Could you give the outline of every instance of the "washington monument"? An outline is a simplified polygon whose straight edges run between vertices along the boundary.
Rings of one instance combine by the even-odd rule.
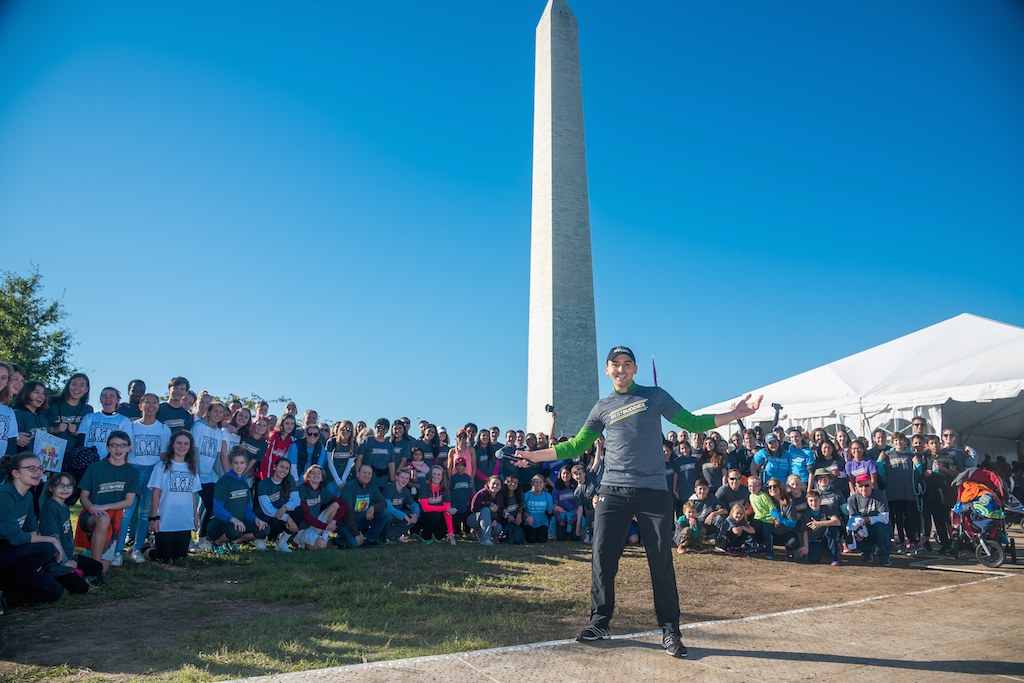
[[[533,162],[531,262],[530,288],[527,429],[532,432],[550,430],[551,418],[544,406],[552,404],[558,414],[557,432],[569,436],[576,435],[598,398],[598,373],[588,191],[577,21],[565,0],[549,0],[536,31],[535,106]]]

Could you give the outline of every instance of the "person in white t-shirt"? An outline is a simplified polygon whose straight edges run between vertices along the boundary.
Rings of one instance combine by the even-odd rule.
[[[211,403],[203,419],[198,419],[192,426],[191,431],[194,438],[197,464],[202,487],[200,494],[201,501],[199,535],[195,550],[213,550],[213,545],[207,539],[207,527],[212,514],[215,483],[230,467],[227,461],[227,451],[224,433],[219,425],[227,408],[219,403]]]
[[[155,466],[161,462],[161,455],[168,450],[171,434],[170,428],[155,419],[159,406],[159,399],[155,394],[147,393],[141,399],[138,406],[143,416],[131,423],[132,448],[128,456],[128,461],[139,473],[139,479],[143,486],[133,506],[126,511],[117,550],[117,554],[123,554],[126,545],[130,542],[133,548],[130,558],[137,563],[146,562],[140,548],[146,537],[148,526],[146,519],[150,516],[151,504],[151,491],[145,484],[149,480]]]
[[[156,513],[149,516],[149,529],[155,535],[156,543],[155,555],[159,561],[166,563],[187,557],[192,532],[200,526],[195,496],[202,488],[198,471],[193,436],[189,431],[180,430],[172,434],[170,447],[161,457],[162,462],[154,468],[148,484],[152,492],[152,510]]]

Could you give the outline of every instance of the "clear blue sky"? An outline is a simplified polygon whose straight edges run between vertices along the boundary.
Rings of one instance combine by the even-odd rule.
[[[543,0],[496,3],[22,2],[0,3],[0,267],[24,273],[36,262],[50,297],[63,296],[77,340],[73,358],[98,388],[140,377],[158,389],[177,373],[215,393],[286,395],[332,419],[421,416],[450,427],[470,420],[504,429],[525,421],[534,43]],[[622,342],[635,348],[649,383],[649,357],[657,357],[659,381],[690,409],[710,404],[966,312],[1024,325],[1024,287],[1019,274],[1024,232],[1024,5],[1013,0],[844,3],[780,2],[576,2],[581,41],[599,350]],[[645,285],[622,287],[627,272]]]

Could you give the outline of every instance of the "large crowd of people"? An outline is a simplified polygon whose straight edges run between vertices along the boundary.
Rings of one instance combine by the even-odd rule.
[[[0,488],[0,592],[42,602],[105,585],[110,567],[127,562],[177,562],[192,552],[234,553],[244,544],[285,553],[415,542],[455,545],[460,538],[488,545],[499,543],[591,542],[594,535],[594,499],[604,472],[600,437],[577,458],[538,463],[517,457],[517,452],[547,449],[560,440],[545,434],[467,424],[452,431],[424,420],[414,426],[408,418],[321,423],[316,410],[299,411],[293,402],[277,417],[264,401],[249,408],[235,400],[225,405],[204,392],[195,393],[186,377],[171,378],[163,401],[140,380],[130,382],[124,402],[118,388],[106,387],[98,394],[99,411],[90,406],[91,383],[85,374],[74,374],[55,396],[18,366],[0,362],[0,437],[6,444]],[[930,552],[933,529],[940,553],[950,553],[950,511],[954,503],[953,478],[977,457],[960,446],[952,429],[929,435],[924,418],[914,418],[909,435],[875,430],[870,440],[852,436],[844,429],[745,429],[726,440],[718,433],[668,433],[663,440],[666,482],[676,503],[675,543],[679,552],[718,550],[732,556],[759,554],[772,559],[777,547],[791,560],[840,564],[844,551],[889,566],[891,552]],[[45,472],[34,443],[42,432],[66,440],[60,471]],[[991,467],[1008,480],[1020,473],[1001,461]],[[634,523],[623,542],[639,543],[640,530]],[[76,525],[71,522],[74,505],[81,504]],[[552,412],[551,435],[555,433],[557,413]]]

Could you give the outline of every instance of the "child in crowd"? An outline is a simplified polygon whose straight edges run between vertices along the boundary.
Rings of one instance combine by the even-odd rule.
[[[299,530],[290,513],[301,505],[297,484],[291,473],[292,463],[287,457],[280,457],[273,466],[269,477],[260,481],[256,490],[259,507],[256,515],[269,525],[268,541],[278,538],[275,550],[279,552],[292,552],[288,545],[288,539]]]
[[[215,545],[217,552],[221,554],[227,550],[237,550],[237,543],[254,541],[259,549],[265,549],[267,536],[270,530],[266,522],[256,517],[252,504],[251,493],[245,474],[250,462],[247,450],[240,445],[233,448],[229,455],[230,469],[215,484],[213,495],[213,517],[208,526],[209,537]]]
[[[545,543],[548,539],[549,514],[554,511],[554,503],[551,494],[544,490],[545,480],[541,474],[535,474],[531,481],[533,489],[524,495],[524,502],[525,512],[523,529],[526,543]]]
[[[450,545],[456,545],[452,516],[461,512],[452,506],[448,483],[447,472],[440,466],[433,466],[430,472],[429,480],[420,487],[419,498],[421,512],[420,528],[423,541],[428,544],[436,540],[440,542],[443,537]]]
[[[695,552],[699,553],[704,552],[704,544],[706,533],[704,524],[697,518],[697,507],[692,501],[688,501],[681,506],[683,514],[677,521],[673,539],[677,547],[677,553]]]
[[[809,490],[805,496],[809,511],[806,523],[808,542],[808,549],[807,558],[809,564],[817,564],[822,558],[823,550],[827,551],[831,566],[839,566],[839,550],[838,546],[839,530],[841,523],[838,513],[829,506],[823,506],[821,494],[815,490]]]
[[[162,462],[154,468],[147,486],[152,490],[151,512],[156,512],[149,517],[149,530],[156,536],[155,556],[160,561],[166,563],[187,557],[191,535],[199,526],[199,521],[196,497],[201,490],[201,485],[196,458],[193,436],[190,431],[182,429],[172,433],[169,449],[162,456]]]
[[[555,538],[560,541],[570,540],[577,541],[581,538],[580,534],[581,528],[578,523],[577,504],[575,493],[576,483],[572,475],[572,467],[567,465],[558,470],[552,492],[555,528]]]
[[[138,470],[126,463],[132,440],[125,431],[116,430],[109,433],[105,446],[108,455],[105,459],[92,463],[87,469],[80,485],[82,509],[78,521],[85,546],[86,536],[92,559],[101,558],[105,574],[112,562],[121,565],[121,556],[115,554],[124,511],[132,506],[138,494],[140,485]]]
[[[84,594],[88,592],[90,585],[105,585],[102,562],[76,554],[69,509],[66,503],[67,499],[73,495],[76,485],[74,478],[68,473],[60,473],[51,477],[46,486],[46,499],[40,508],[39,525],[39,534],[55,538],[59,540],[63,549],[63,562],[55,557],[46,567],[46,571],[71,594]]]
[[[695,508],[698,521],[703,525],[706,535],[717,536],[720,520],[716,523],[716,518],[725,516],[729,513],[721,506],[716,497],[708,495],[710,490],[707,482],[702,479],[698,479],[695,484],[694,491],[688,502],[692,502]]]
[[[385,542],[398,541],[404,543],[409,541],[408,533],[417,522],[419,518],[419,506],[409,486],[412,472],[411,467],[403,467],[397,471],[395,480],[386,487],[383,493],[386,504],[386,509],[390,517],[390,521],[384,533]],[[417,447],[412,447],[419,452],[422,459],[422,450]]]
[[[716,541],[716,546],[723,550],[726,555],[733,556],[741,556],[752,550],[752,542],[754,530],[747,520],[744,504],[736,502],[732,506],[728,514],[725,518]]]
[[[525,542],[525,536],[522,528],[524,507],[524,499],[518,476],[508,476],[504,481],[504,489],[505,507],[503,513],[504,538],[506,542],[519,545]]]
[[[462,537],[464,530],[464,522],[469,508],[470,498],[473,492],[473,486],[472,479],[467,470],[467,464],[460,458],[456,458],[454,473],[450,474],[448,481],[450,493],[451,506],[458,512],[452,513],[452,520],[454,531],[457,537]]]
[[[430,465],[424,459],[424,450],[418,445],[413,445],[410,450],[410,460],[408,464],[410,475],[409,489],[415,500],[418,495],[418,489],[426,479],[430,471]]]

